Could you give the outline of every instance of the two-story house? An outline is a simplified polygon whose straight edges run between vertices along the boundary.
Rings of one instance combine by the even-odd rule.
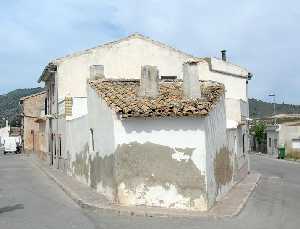
[[[251,74],[244,68],[233,64],[227,61],[225,51],[222,52],[222,58],[202,58],[196,57],[139,34],[134,34],[125,38],[53,60],[46,66],[38,82],[45,82],[47,94],[45,115],[47,119],[46,127],[47,143],[50,164],[61,170],[68,172],[74,157],[82,157],[77,160],[89,160],[81,151],[86,152],[89,148],[91,131],[88,126],[88,104],[87,91],[88,85],[87,81],[105,77],[112,79],[139,79],[141,74],[141,66],[150,65],[159,68],[159,79],[166,80],[183,79],[183,63],[190,61],[197,63],[199,80],[214,81],[224,84],[225,90],[226,125],[228,130],[227,140],[230,144],[235,155],[235,180],[240,179],[248,170],[248,166],[246,154],[248,150],[248,135],[247,120],[249,116],[247,91],[248,84]],[[86,179],[82,177],[89,168],[79,166],[76,170],[78,179],[84,183]]]

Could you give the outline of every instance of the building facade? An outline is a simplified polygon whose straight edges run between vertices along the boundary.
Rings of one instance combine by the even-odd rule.
[[[47,144],[46,142],[46,138],[45,134],[46,130],[46,119],[42,117],[44,116],[45,104],[45,100],[47,96],[47,92],[42,92],[35,94],[21,98],[20,101],[22,112],[21,133],[23,149],[25,153],[37,153],[38,156],[43,159],[47,158],[46,156],[47,148],[45,148]]]

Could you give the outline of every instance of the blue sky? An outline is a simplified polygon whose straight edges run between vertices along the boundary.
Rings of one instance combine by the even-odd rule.
[[[254,97],[271,102],[267,95],[272,92],[276,93],[278,102],[300,104],[300,79],[299,75],[300,49],[300,2],[295,0],[250,0],[229,0],[225,1],[203,0],[188,0],[182,1],[170,0],[127,0],[109,0],[105,1],[97,0],[62,0],[58,1],[50,0],[12,0],[0,2],[0,95],[16,88],[34,87],[39,86],[36,82],[43,68],[49,60],[83,49],[89,48],[105,42],[121,38],[134,32],[138,32],[171,45],[177,48],[197,56],[220,56],[219,51],[227,48],[229,60],[245,67],[254,73],[254,77],[250,84],[250,97]]]

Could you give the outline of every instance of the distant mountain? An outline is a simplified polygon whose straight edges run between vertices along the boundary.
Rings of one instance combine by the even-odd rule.
[[[273,107],[273,103],[270,103],[255,99],[249,99],[249,109],[250,117],[253,118],[259,118],[272,115],[273,113],[274,108]],[[283,103],[281,104],[276,103],[276,114],[293,114],[297,113],[300,114],[300,105],[286,104]]]
[[[43,91],[43,88],[39,87],[38,88],[20,89],[15,90],[8,93],[4,95],[0,95],[0,127],[4,126],[6,122],[2,119],[8,119],[12,126],[16,126],[20,125],[20,112],[19,99],[22,97],[37,93]],[[273,105],[274,104],[255,99],[249,99],[249,110],[251,118],[258,118],[274,114],[273,113]],[[291,114],[296,113],[300,114],[300,105],[285,104],[276,104],[276,114],[282,113],[286,113]]]
[[[15,90],[3,95],[0,95],[0,127],[4,127],[5,123],[4,119],[8,119],[10,123],[12,126],[16,126],[20,125],[20,111],[19,99],[22,97],[37,93],[42,91],[44,89],[39,87],[37,88],[23,89],[19,89]]]

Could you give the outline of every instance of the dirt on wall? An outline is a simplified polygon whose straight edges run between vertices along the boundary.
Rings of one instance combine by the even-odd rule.
[[[233,173],[233,165],[231,159],[231,154],[232,154],[228,149],[227,147],[222,147],[216,155],[216,156],[214,160],[214,170],[215,180],[218,186],[225,185],[230,182],[232,181]]]
[[[159,185],[168,188],[166,184],[173,184],[179,193],[186,197],[190,197],[192,200],[196,199],[205,194],[205,177],[199,170],[191,159],[187,161],[179,161],[172,158],[172,154],[176,153],[175,150],[169,147],[148,142],[142,144],[135,142],[128,144],[123,144],[118,147],[115,153],[114,177],[115,175],[116,184],[125,183],[129,189],[134,190],[136,186],[142,183],[149,187]],[[194,149],[189,148],[183,149],[178,148],[177,151],[185,154],[191,156]]]
[[[95,156],[92,159],[91,155],[89,158],[90,170],[90,186],[93,188],[97,189],[97,186],[101,181],[103,186],[108,186],[114,190],[116,190],[116,186],[113,177],[113,171],[114,159],[113,154],[108,156],[103,157],[103,158],[99,156],[99,155],[98,151]]]
[[[103,157],[103,158],[99,156],[99,152],[97,152],[95,156],[90,155],[88,149],[88,144],[85,144],[82,150],[75,156],[75,160],[71,164],[71,171],[74,171],[74,175],[86,178],[85,179],[87,184],[89,183],[90,187],[97,189],[97,185],[102,182],[103,187],[108,186],[114,190],[116,190],[116,186],[113,177],[113,171],[114,159],[113,155]],[[70,160],[70,156],[68,152],[68,160]]]
[[[75,161],[72,161],[71,167],[72,165],[71,172],[74,168],[74,171],[75,175],[83,177],[85,177],[87,184],[89,180],[89,171],[88,156],[88,144],[86,143],[83,148],[79,153],[75,155]]]

